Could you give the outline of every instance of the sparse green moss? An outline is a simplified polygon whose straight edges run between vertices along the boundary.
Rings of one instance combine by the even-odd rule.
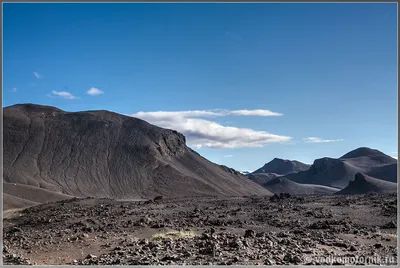
[[[176,240],[179,239],[188,239],[193,238],[197,236],[197,234],[192,231],[169,231],[171,232],[161,233],[157,233],[152,236],[152,239],[155,240],[160,240],[168,238]]]

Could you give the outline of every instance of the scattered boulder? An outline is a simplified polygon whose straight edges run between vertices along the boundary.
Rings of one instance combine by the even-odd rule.
[[[272,197],[271,196],[269,200],[272,202],[276,202],[280,201],[280,196],[276,194],[275,193]]]
[[[153,200],[155,202],[160,201],[164,198],[161,196],[156,196]]]
[[[245,231],[245,233],[244,237],[247,238],[251,237],[255,237],[255,231],[249,229]]]
[[[391,221],[387,223],[380,227],[383,229],[393,229],[397,228],[397,224],[393,221]]]

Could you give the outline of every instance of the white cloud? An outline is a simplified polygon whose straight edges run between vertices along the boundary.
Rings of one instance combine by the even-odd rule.
[[[244,113],[240,111],[247,111],[248,110],[230,111],[208,111],[196,110],[194,111],[189,111],[167,112],[163,111],[153,112],[140,112],[130,115],[144,120],[161,127],[175,130],[185,135],[187,139],[188,145],[194,148],[233,148],[256,147],[262,147],[269,143],[277,143],[289,141],[291,137],[272,134],[265,131],[260,131],[247,128],[243,128],[224,126],[211,120],[207,120],[197,117],[211,117],[226,116],[235,114],[240,115],[247,115],[270,116],[270,112],[258,112],[262,110],[249,111]]]
[[[53,90],[52,92],[52,96],[56,96],[61,97],[65,99],[79,99],[79,98],[72,95],[71,93],[63,91],[60,92],[56,91]]]
[[[397,155],[398,154],[397,150],[396,152],[393,152],[391,153]]]
[[[396,156],[391,156],[395,159],[398,159],[398,157]]]
[[[233,155],[224,155],[225,158],[229,158],[233,157]]]
[[[191,111],[165,111],[147,112],[143,112],[141,111],[131,116],[134,116],[140,118],[145,117],[147,121],[148,120],[157,120],[157,121],[165,119],[165,120],[169,120],[172,118],[177,117],[181,117],[185,118],[190,117],[217,117],[222,115],[222,113],[215,112],[211,111],[193,110]]]
[[[256,110],[236,110],[228,112],[227,116],[228,115],[247,116],[281,116],[284,114],[273,112],[268,110],[264,110],[258,109]]]
[[[233,116],[264,116],[262,117],[269,116],[281,116],[284,114],[274,112],[267,110],[258,109],[256,110],[232,110],[232,111],[220,109],[214,110],[208,110],[210,111],[202,110],[176,111],[167,111],[145,112],[139,112],[134,115],[138,117],[143,116],[149,119],[161,120],[161,118],[182,117],[188,118],[189,117],[210,117]]]
[[[93,87],[89,89],[86,93],[89,95],[94,96],[104,94],[104,92],[97,88],[95,88]]]
[[[12,88],[11,90],[12,92],[16,92],[17,90],[17,88]]]
[[[38,79],[44,78],[43,77],[43,76],[36,72],[33,72],[34,76]]]
[[[303,142],[310,143],[327,143],[343,141],[343,139],[327,140],[329,139],[322,139],[318,137],[308,137],[303,139],[305,141]]]

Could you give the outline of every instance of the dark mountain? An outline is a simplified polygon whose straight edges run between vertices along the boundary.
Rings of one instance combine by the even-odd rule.
[[[142,120],[106,111],[66,112],[56,108],[31,104],[23,104],[3,108],[4,148],[4,182],[26,185],[66,195],[82,197],[106,197],[122,199],[127,198],[150,198],[158,195],[169,196],[224,195],[260,195],[271,194],[266,189],[250,181],[243,175],[236,171],[210,162],[186,146],[184,136],[176,131],[161,128],[150,124]]]
[[[397,183],[390,182],[377,179],[361,173],[357,173],[354,180],[350,181],[347,187],[340,191],[335,194],[342,195],[348,195],[361,194],[376,193],[380,194],[389,193],[397,193]]]
[[[397,182],[397,171],[397,160],[379,151],[363,147],[350,152],[338,159],[328,158],[327,157],[315,160],[309,170],[286,175],[287,178],[295,182],[306,184],[315,184],[328,186],[343,189],[348,185],[349,181],[353,180],[356,173],[372,174],[377,173],[381,180]],[[395,165],[389,168],[388,165]]]
[[[341,157],[339,158],[342,159],[346,159],[363,157],[367,156],[372,157],[378,157],[387,158],[388,156],[378,150],[369,148],[367,147],[361,147],[347,153]]]
[[[366,172],[368,172],[380,167],[387,165],[396,164],[397,166],[397,160],[377,150],[364,147],[361,147],[346,154],[340,158],[338,158],[354,166],[356,166],[362,169]]]
[[[247,177],[249,179],[252,181],[257,183],[261,185],[265,185],[264,184],[272,179],[282,176],[275,173],[255,173],[253,174],[248,174]]]
[[[289,193],[292,195],[330,195],[340,190],[335,188],[325,186],[309,184],[300,184],[292,181],[283,177],[279,177],[270,180],[263,185],[267,189],[273,193],[277,194],[284,193]]]
[[[261,173],[273,173],[281,175],[285,175],[291,173],[302,171],[309,169],[310,165],[305,164],[298,161],[285,160],[277,158],[274,158],[273,160],[267,163],[261,168],[253,172],[252,173],[252,174]]]

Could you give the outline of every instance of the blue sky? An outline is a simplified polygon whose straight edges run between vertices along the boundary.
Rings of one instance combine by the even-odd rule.
[[[210,160],[240,170],[254,170],[276,157],[312,163],[314,159],[326,156],[338,157],[355,148],[366,146],[378,149],[397,158],[397,3],[348,4],[103,4],[17,4],[5,3],[3,7],[3,107],[19,103],[33,103],[55,106],[67,111],[104,109],[139,117],[159,126],[175,129],[186,134],[188,144]]]

